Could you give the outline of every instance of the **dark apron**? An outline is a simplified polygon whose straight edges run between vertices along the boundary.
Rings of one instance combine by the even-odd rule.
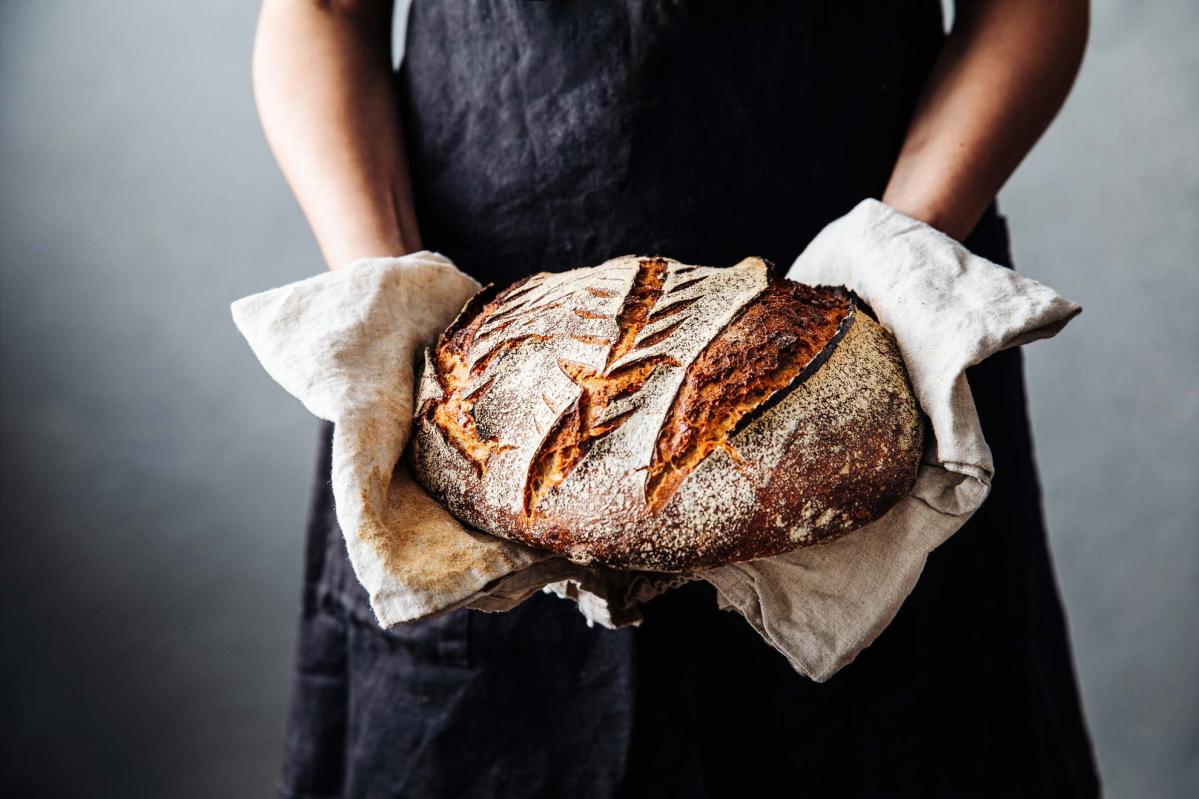
[[[717,610],[711,587],[695,583],[651,602],[640,629],[589,629],[572,604],[541,594],[504,615],[464,611],[382,632],[349,568],[329,489],[329,428],[325,426],[309,538],[299,655],[282,780],[283,796],[552,797],[669,796],[1095,796],[1098,788],[1047,548],[1026,416],[1020,352],[1013,349],[969,371],[969,378],[997,470],[991,497],[969,523],[937,551],[892,625],[852,665],[821,686],[798,675],[738,616]],[[729,265],[752,253],[788,265],[822,226],[884,188],[918,92],[943,40],[938,1],[729,3],[686,2],[417,2],[409,17],[405,63],[397,75],[423,241],[481,280],[503,283],[534,271],[592,264],[625,253],[668,255],[687,262]],[[966,244],[997,263],[1010,264],[1005,224],[992,208]]]

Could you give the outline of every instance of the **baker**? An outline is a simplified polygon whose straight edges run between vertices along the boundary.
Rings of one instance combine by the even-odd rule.
[[[255,50],[255,86],[264,130],[331,267],[426,247],[446,254],[478,279],[504,285],[534,272],[595,263],[623,253],[663,254],[687,263],[734,264],[749,252],[786,265],[828,221],[871,195],[948,233],[993,262],[1009,263],[1006,230],[993,196],[1057,111],[1075,74],[1085,41],[1086,3],[982,0],[959,4],[947,38],[937,0],[720,5],[694,2],[458,3],[417,1],[409,12],[403,65],[393,74],[389,55],[391,2],[266,0]],[[472,796],[1095,796],[1098,790],[1049,560],[1027,422],[1019,351],[1009,349],[970,371],[970,383],[997,469],[990,497],[967,525],[930,557],[925,574],[891,626],[851,666],[819,686],[798,675],[741,620],[717,609],[711,587],[695,582],[648,603],[642,627],[615,631],[586,627],[572,604],[541,594],[503,615],[461,611],[387,631],[379,629],[349,566],[331,506],[327,428],[311,516],[300,643],[282,779],[282,796]]]

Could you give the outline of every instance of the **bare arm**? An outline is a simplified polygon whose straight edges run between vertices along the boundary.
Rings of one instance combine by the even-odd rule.
[[[335,270],[359,258],[402,254],[421,248],[414,211],[399,114],[392,81],[390,48],[392,1],[385,0],[263,0],[253,57],[255,99],[267,140],[316,237],[329,267]]]
[[[1085,47],[1089,17],[1088,0],[972,0],[958,3],[954,27],[923,91],[899,157],[883,198],[884,202],[961,240],[971,231],[990,202],[1060,109],[1077,73]]]

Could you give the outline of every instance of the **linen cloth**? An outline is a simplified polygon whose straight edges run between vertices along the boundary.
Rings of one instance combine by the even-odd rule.
[[[1081,308],[1039,283],[970,254],[960,244],[878,202],[869,199],[819,234],[787,274],[809,284],[845,285],[856,291],[897,339],[917,397],[932,425],[914,489],[880,520],[836,542],[779,556],[688,575],[661,575],[581,567],[559,557],[463,527],[413,481],[400,457],[410,432],[416,363],[478,285],[443,257],[427,251],[393,259],[374,259],[237,301],[233,306],[234,320],[268,372],[315,415],[334,422],[332,483],[338,519],[355,573],[367,591],[379,623],[386,627],[464,606],[493,611],[509,609],[543,587],[576,602],[588,619],[611,627],[638,622],[637,604],[688,579],[705,579],[716,587],[721,605],[738,612],[799,671],[822,682],[847,663],[883,630],[913,587],[929,552],[956,531],[985,500],[993,469],[963,370],[1001,349],[1056,334]]]

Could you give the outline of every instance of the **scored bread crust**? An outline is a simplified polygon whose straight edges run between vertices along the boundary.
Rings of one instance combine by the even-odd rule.
[[[499,292],[489,287],[474,297],[424,358],[410,457],[415,477],[458,518],[485,531],[562,554],[575,562],[654,571],[692,571],[763,557],[834,539],[878,518],[911,488],[923,442],[923,424],[894,340],[842,289],[815,289],[772,276],[767,262],[751,257],[730,268],[696,267],[668,259],[628,256],[590,268],[534,275]]]

